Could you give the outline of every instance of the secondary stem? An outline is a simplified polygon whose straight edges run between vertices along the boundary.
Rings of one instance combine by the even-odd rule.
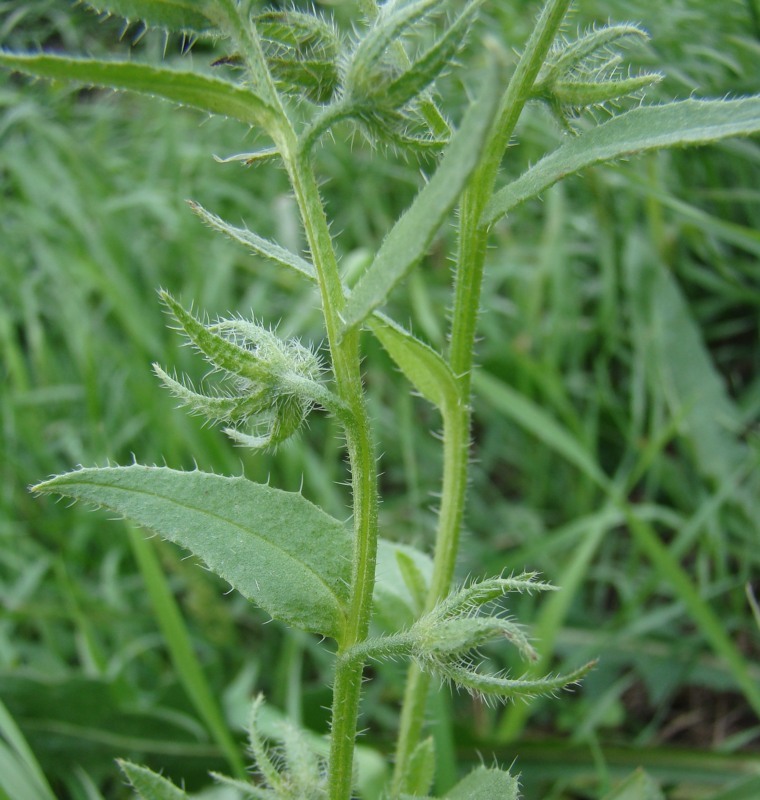
[[[488,231],[481,223],[482,212],[492,194],[501,159],[537,76],[572,0],[548,0],[544,7],[502,99],[494,128],[486,145],[482,161],[472,178],[460,204],[459,244],[450,340],[449,363],[458,380],[459,402],[457,408],[443,409],[444,435],[444,462],[442,503],[439,518],[433,574],[427,602],[428,610],[449,592],[459,546],[459,538],[465,505],[471,422],[470,398],[476,327],[481,295]],[[392,789],[394,798],[404,789],[411,757],[419,741],[422,729],[429,679],[414,665],[410,668],[402,712]]]

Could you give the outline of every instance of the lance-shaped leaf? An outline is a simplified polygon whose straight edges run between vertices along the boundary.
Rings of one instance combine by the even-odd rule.
[[[412,63],[384,89],[380,98],[383,103],[394,109],[399,108],[418,95],[437,78],[446,67],[450,65],[457,53],[464,45],[470,26],[482,0],[472,0],[457,18],[444,32],[435,43]]]
[[[519,784],[517,779],[502,770],[481,766],[471,772],[450,790],[445,795],[446,800],[519,800]]]
[[[160,296],[190,340],[207,359],[214,366],[253,383],[269,387],[276,378],[276,367],[285,360],[280,351],[281,346],[277,337],[265,328],[249,323],[246,346],[237,343],[230,337],[225,337],[212,328],[220,329],[220,325],[207,326],[190,313],[167,292],[161,291]],[[243,320],[238,324],[246,324]]]
[[[216,4],[211,0],[88,0],[87,4],[99,13],[117,15],[129,21],[140,21],[152,26],[171,31],[186,32],[195,34],[212,33],[215,28],[213,12]]]
[[[276,135],[278,124],[277,114],[267,102],[251,90],[228,82],[187,71],[182,71],[133,62],[111,61],[40,54],[18,54],[0,51],[0,65],[35,77],[76,82],[103,88],[131,91],[164,99],[213,114],[229,117],[263,129],[272,136]]]
[[[521,697],[528,697],[549,695],[577,683],[596,666],[596,661],[592,661],[568,673],[540,678],[510,678],[503,674],[484,674],[467,665],[451,662],[438,666],[436,674],[486,702],[503,702]]]
[[[267,11],[256,16],[254,20],[267,62],[274,78],[286,91],[293,90],[303,92],[308,99],[316,103],[327,103],[339,86],[338,64],[341,46],[336,29],[327,21],[315,13],[305,13],[291,9]]]
[[[242,478],[233,478],[199,472],[184,472],[163,468],[134,465],[127,467],[82,469],[55,477],[32,488],[36,491],[80,499],[124,516],[191,551],[214,572],[274,617],[292,626],[340,640],[346,619],[347,589],[350,578],[351,539],[344,525],[296,493],[286,492]]]
[[[438,408],[453,407],[458,401],[459,393],[455,376],[443,357],[429,346],[415,337],[388,317],[376,312],[368,322],[370,329],[418,392],[426,399]]]
[[[482,224],[489,225],[526,200],[537,195],[558,181],[587,167],[657,149],[710,143],[727,137],[744,136],[760,132],[760,95],[734,100],[686,100],[658,106],[640,107],[620,115],[569,141],[542,159],[516,180],[495,194],[484,210]]]
[[[612,47],[629,39],[647,41],[650,35],[636,23],[624,23],[593,28],[573,41],[560,43],[551,53],[537,83],[539,87],[544,77],[559,77],[564,73],[588,66],[596,61],[600,66],[614,58]]]
[[[362,38],[353,54],[346,76],[346,90],[348,94],[364,97],[374,97],[383,87],[384,82],[381,78],[385,66],[383,62],[388,57],[389,49],[417,23],[435,11],[442,5],[442,0],[414,0],[408,3],[392,2],[384,4],[368,32]]]
[[[345,330],[358,325],[376,308],[384,303],[391,290],[423,257],[437,231],[457,202],[480,158],[482,146],[493,121],[500,92],[495,72],[489,75],[478,99],[468,110],[459,129],[452,137],[434,174],[384,240],[372,264],[360,279],[349,297],[344,313]]]
[[[119,766],[132,787],[143,800],[189,800],[186,793],[169,780],[147,768],[127,761],[118,760]]]
[[[286,249],[244,228],[240,228],[232,225],[216,215],[210,212],[194,201],[188,201],[193,212],[198,215],[203,222],[244,246],[257,255],[296,272],[316,282],[317,278],[316,271],[312,264]]]

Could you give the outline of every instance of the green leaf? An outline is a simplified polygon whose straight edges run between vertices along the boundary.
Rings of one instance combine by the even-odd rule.
[[[405,582],[399,557],[400,553],[414,564],[415,571],[428,586],[432,575],[432,561],[429,556],[409,546],[380,539],[378,545],[376,576],[373,599],[375,618],[382,623],[382,627],[393,632],[410,626],[418,616],[417,600]]]
[[[371,27],[358,44],[347,70],[346,81],[347,94],[360,98],[375,97],[385,88],[386,83],[383,79],[385,61],[394,44],[417,23],[433,12],[442,4],[442,0],[414,0],[407,3],[387,3],[376,17]]]
[[[202,221],[210,227],[223,233],[231,239],[241,244],[254,254],[267,259],[278,265],[294,271],[316,283],[317,277],[316,271],[312,264],[278,245],[244,228],[239,228],[231,225],[221,218],[210,212],[194,201],[187,201],[192,211],[200,217]]]
[[[416,795],[426,795],[432,787],[435,775],[435,752],[434,741],[432,736],[419,742],[412,753],[405,776],[404,785],[408,791]]]
[[[489,131],[495,114],[500,88],[494,72],[488,78],[478,100],[469,108],[458,131],[452,136],[439,165],[429,182],[419,193],[410,207],[396,223],[382,244],[372,264],[360,279],[349,297],[344,314],[345,330],[360,324],[375,308],[384,303],[390,291],[423,257],[437,231],[457,202],[480,158],[482,146]]]
[[[306,13],[290,9],[286,10],[270,10],[256,16],[254,20],[270,70],[274,78],[286,91],[293,90],[303,94],[314,103],[327,103],[338,88],[339,78],[338,62],[340,55],[340,41],[334,27],[316,13]]]
[[[131,785],[143,800],[188,800],[187,794],[170,781],[146,767],[122,760],[118,760],[119,766],[129,781]]]
[[[471,23],[483,0],[471,0],[458,17],[429,49],[406,68],[398,77],[394,78],[382,94],[381,101],[390,108],[397,109],[416,97],[440,75],[464,45]]]
[[[89,86],[131,91],[160,98],[214,114],[233,118],[253,126],[259,126],[272,136],[277,131],[277,115],[270,105],[249,88],[243,88],[228,82],[187,71],[180,71],[133,62],[110,61],[39,54],[29,55],[0,52],[0,66],[41,78],[79,82]]]
[[[244,341],[245,346],[236,342],[232,336],[226,337],[219,334],[213,329],[222,330],[221,323],[213,326],[207,326],[187,310],[166,291],[160,291],[159,296],[177,321],[188,338],[215,368],[226,371],[250,382],[272,388],[274,368],[268,355],[277,348],[275,335],[263,327],[250,323],[247,328],[250,332]]]
[[[344,628],[350,570],[351,541],[345,526],[299,495],[238,478],[232,478],[199,472],[184,472],[163,468],[135,465],[127,467],[74,470],[38,485],[32,490],[80,499],[114,511],[190,550],[207,564],[209,568],[274,617],[295,627],[340,639]]]
[[[542,159],[516,180],[495,194],[484,210],[482,224],[490,225],[521,203],[545,190],[558,181],[587,167],[652,150],[679,146],[704,144],[728,137],[749,135],[760,131],[760,95],[737,100],[686,100],[658,106],[640,107],[620,115],[569,141]]]
[[[215,3],[202,0],[88,0],[87,4],[99,13],[115,14],[129,21],[142,21],[151,26],[173,31],[187,32],[198,34],[211,32],[215,27],[212,13]]]
[[[416,390],[427,400],[441,410],[444,406],[453,407],[459,396],[456,379],[451,369],[441,355],[386,316],[376,313],[368,322],[370,329]]]
[[[634,95],[644,89],[648,88],[662,79],[661,75],[653,73],[646,73],[624,78],[594,81],[585,81],[577,80],[559,81],[553,85],[551,97],[556,102],[562,106],[567,106],[581,109],[590,106],[597,105],[601,106],[607,102]]]
[[[679,432],[689,444],[699,471],[717,484],[744,465],[755,463],[752,448],[742,438],[744,425],[742,411],[730,396],[722,376],[716,368],[686,299],[670,271],[649,245],[632,236],[628,242],[624,274],[631,302],[634,343],[647,368],[649,381],[653,391],[664,397],[673,418],[680,420]],[[757,497],[760,486],[754,469],[749,478],[734,490],[734,499],[744,507],[749,518],[756,518],[758,511]]]
[[[519,785],[517,779],[506,772],[496,769],[491,769],[481,766],[470,773],[444,796],[449,800],[518,800]]]

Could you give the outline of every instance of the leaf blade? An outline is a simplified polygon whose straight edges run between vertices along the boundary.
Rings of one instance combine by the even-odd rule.
[[[152,26],[172,31],[190,32],[197,34],[211,32],[215,26],[212,16],[205,11],[213,8],[213,3],[190,0],[88,0],[87,4],[97,12],[103,14],[115,14],[130,22],[138,20]]]
[[[391,230],[383,242],[373,262],[359,280],[348,300],[344,313],[344,331],[361,323],[372,311],[383,303],[392,289],[418,262],[426,252],[437,230],[454,207],[470,176],[478,164],[481,147],[489,131],[497,108],[498,84],[493,73],[487,80],[479,98],[468,110],[459,129],[452,137],[434,174]]]
[[[459,395],[455,376],[443,357],[432,348],[415,337],[388,317],[376,312],[368,322],[371,331],[414,387],[423,397],[438,408],[451,407],[457,402]]]
[[[296,627],[340,640],[344,625],[350,567],[350,536],[343,525],[297,493],[290,493],[241,478],[231,478],[200,472],[182,472],[163,467],[136,466],[83,469],[58,476],[35,487],[34,491],[59,494],[86,501],[116,512],[190,550],[226,581],[277,619]]]
[[[262,98],[251,90],[242,88],[229,82],[188,71],[175,70],[134,62],[112,61],[41,54],[19,54],[2,51],[0,55],[0,66],[35,77],[56,80],[66,80],[116,90],[125,90],[156,97],[213,114],[230,117],[253,126],[259,126],[271,135],[276,134],[277,116],[273,108]]]
[[[519,785],[517,780],[507,772],[497,769],[491,769],[484,766],[480,766],[471,772],[444,796],[450,800],[518,800],[518,793]]]
[[[154,772],[148,768],[125,760],[118,760],[119,766],[133,788],[143,800],[188,800],[187,794],[168,779]]]
[[[543,158],[514,181],[497,192],[486,206],[481,222],[489,226],[521,203],[545,190],[558,181],[587,167],[653,150],[680,146],[706,144],[727,137],[749,135],[760,131],[760,95],[737,100],[685,100],[658,106],[640,107],[619,115],[564,144]]]

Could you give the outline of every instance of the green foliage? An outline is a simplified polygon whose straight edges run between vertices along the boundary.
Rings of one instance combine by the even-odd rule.
[[[164,292],[162,298],[189,339],[215,369],[226,372],[235,388],[234,393],[222,392],[212,395],[201,394],[171,377],[159,365],[154,365],[154,370],[164,385],[193,413],[202,415],[213,422],[220,421],[232,423],[235,427],[224,430],[235,442],[254,448],[275,446],[285,441],[299,429],[315,401],[339,413],[343,408],[338,398],[322,387],[318,380],[321,368],[318,358],[309,350],[295,341],[283,342],[272,332],[254,323],[239,319],[221,320],[207,327]],[[239,432],[237,426],[246,424],[252,416],[262,428],[262,434],[250,435]]]
[[[192,72],[135,61],[0,52],[0,64],[28,75],[151,96],[253,127],[254,150],[218,160],[253,169],[255,191],[231,188],[202,171],[185,148],[188,131],[161,110],[143,181],[169,160],[178,184],[170,196],[99,186],[92,199],[65,186],[80,148],[41,115],[36,125],[48,144],[39,168],[14,164],[25,130],[1,161],[16,196],[30,197],[31,216],[10,208],[10,251],[29,219],[78,246],[66,260],[35,241],[31,263],[50,265],[30,283],[8,277],[15,299],[0,317],[0,338],[14,395],[2,417],[5,440],[30,443],[5,468],[7,475],[51,472],[44,449],[56,452],[55,470],[133,451],[153,460],[198,458],[233,473],[239,457],[256,480],[135,465],[64,473],[35,487],[109,509],[186,548],[243,596],[295,631],[257,637],[239,674],[223,678],[234,697],[215,698],[210,686],[242,650],[240,639],[194,651],[194,632],[171,598],[175,583],[208,631],[219,637],[255,611],[180,563],[174,551],[130,533],[128,549],[93,526],[61,525],[56,541],[102,562],[97,601],[61,561],[25,538],[23,556],[3,555],[3,568],[29,570],[1,588],[21,626],[39,626],[40,651],[56,666],[62,701],[45,710],[33,703],[35,678],[0,676],[21,725],[54,736],[60,753],[79,731],[102,748],[89,758],[145,749],[146,768],[123,762],[124,773],[143,797],[181,797],[178,775],[205,773],[222,754],[235,778],[217,777],[234,796],[260,798],[517,797],[517,780],[499,769],[476,769],[459,783],[449,701],[430,691],[430,674],[473,694],[472,727],[496,751],[519,734],[532,707],[523,701],[496,713],[488,701],[549,695],[585,676],[600,650],[608,659],[587,681],[601,699],[584,717],[581,699],[557,725],[596,748],[600,793],[614,787],[596,737],[608,713],[619,712],[635,679],[615,672],[624,658],[654,698],[670,691],[649,659],[653,631],[674,628],[670,663],[691,664],[760,709],[756,677],[739,635],[751,590],[754,444],[744,438],[757,403],[754,383],[737,403],[724,384],[708,346],[747,335],[726,313],[725,297],[756,305],[750,264],[735,255],[760,252],[751,224],[725,213],[737,200],[712,191],[729,224],[667,193],[650,159],[645,179],[621,170],[587,174],[597,217],[585,217],[574,193],[572,223],[559,180],[590,167],[649,151],[715,142],[760,131],[758,99],[663,102],[617,114],[624,97],[655,87],[661,73],[621,71],[617,46],[647,38],[635,23],[590,27],[571,41],[559,35],[569,2],[548,0],[531,33],[515,9],[472,2],[456,13],[442,0],[365,4],[362,21],[297,9],[262,11],[232,0],[185,3],[115,0],[94,8],[186,37],[199,35]],[[138,346],[127,361],[145,364],[164,351],[180,373],[193,369],[149,317],[143,288],[171,284],[174,296],[195,296],[209,309],[256,307],[261,324],[234,312],[207,323],[162,291],[162,299],[181,330],[221,379],[213,389],[154,367],[162,383],[190,412],[224,423],[241,456],[167,410],[144,420],[152,390],[129,374],[114,388],[121,357],[97,358],[86,317],[116,318]],[[182,256],[154,254],[166,238],[187,238],[171,210],[191,192],[225,217],[190,202],[197,217],[270,267],[253,281],[240,280],[241,260],[217,243],[194,280]],[[157,656],[154,675],[109,661],[108,649],[147,650],[131,608],[145,600],[118,580],[126,552],[135,557],[179,681],[167,688]],[[292,719],[271,733],[261,698],[255,701],[247,733],[257,775],[249,782],[227,721],[259,682]],[[65,431],[44,444],[54,426],[16,425],[35,403],[51,408],[83,399],[96,452]],[[9,722],[1,755],[14,792],[48,791],[29,748]],[[56,574],[71,642],[65,654],[31,605],[47,573]],[[383,732],[372,758],[383,763],[395,738],[394,772],[355,770],[360,707]],[[451,590],[457,559],[475,574],[516,574],[528,562],[561,579],[562,588],[535,610],[529,591],[552,588],[529,575],[472,579]],[[358,127],[386,158],[315,143],[344,120]],[[638,771],[609,796],[659,797],[657,783]],[[483,51],[465,35],[488,14],[489,28],[514,38]],[[71,356],[55,352],[46,328],[60,305]],[[557,145],[531,100],[540,100],[574,139]],[[392,157],[395,151],[419,157],[430,179],[408,205],[420,181]],[[12,668],[17,658],[13,621],[0,627],[0,658]],[[513,229],[497,222],[547,191],[545,224],[527,204]],[[189,757],[166,779],[154,769],[174,757],[170,737],[179,737]],[[697,274],[690,298],[668,272],[686,262]],[[413,660],[406,676],[381,664],[365,686],[367,661]],[[441,466],[440,508],[433,525],[421,498],[435,487]],[[228,222],[242,205],[255,214],[261,235]],[[92,778],[82,773],[66,782],[71,793],[97,796]],[[480,321],[482,371],[473,375],[481,296],[494,312]],[[381,528],[403,542],[411,531],[434,555],[378,538]],[[698,230],[667,231],[665,209],[696,222]],[[5,117],[1,135],[38,113],[24,105]],[[85,366],[86,390],[69,385],[67,358]],[[592,629],[591,617],[608,638],[585,646],[573,625]],[[122,250],[115,258],[99,237],[111,218]],[[108,642],[92,628],[93,607],[111,615]],[[147,197],[157,221],[138,260]],[[421,435],[439,411],[442,453]],[[526,43],[507,83],[502,52]],[[643,195],[651,244],[643,246],[636,195]],[[239,127],[228,141],[211,119],[216,148],[237,149]],[[587,232],[581,257],[568,244],[570,229]],[[448,273],[435,265],[451,252],[455,288],[448,298]],[[48,370],[57,380],[38,395],[29,387]],[[90,674],[85,682],[71,677],[69,664],[80,659]],[[353,494],[341,493],[343,445]],[[375,447],[381,440],[389,451],[379,480]],[[630,225],[624,238],[611,231],[613,213]],[[314,709],[329,703],[332,690],[331,720],[314,719]],[[607,624],[599,609],[618,604],[619,619]],[[531,664],[515,678],[511,650]],[[537,617],[535,642],[517,620]],[[747,384],[745,363],[723,373]],[[404,700],[399,720],[388,713],[389,698]],[[587,111],[601,107],[613,117],[600,125]],[[687,471],[674,466],[672,449],[690,458]],[[643,637],[642,659],[621,653]],[[699,258],[678,251],[682,238],[694,243]],[[337,653],[323,644],[301,630],[336,640]],[[515,592],[508,617],[499,607],[505,593]],[[270,487],[272,479],[320,500]],[[13,516],[44,526],[40,511]],[[479,533],[459,548],[465,523]],[[480,501],[464,509],[468,484]],[[289,443],[309,418],[314,430]],[[135,686],[150,686],[135,709]],[[718,253],[723,272],[704,267]],[[199,719],[183,710],[182,689]],[[102,782],[109,768],[89,762]],[[470,466],[473,445],[483,466]],[[457,245],[446,235],[455,219]],[[394,376],[380,346],[400,370]]]
[[[26,800],[51,800],[55,797],[35,756],[6,707],[0,701],[0,768],[0,789],[4,797]]]
[[[316,103],[326,103],[330,101],[338,89],[339,79],[338,62],[341,52],[341,44],[337,31],[329,22],[313,13],[304,13],[293,10],[271,11],[256,15],[254,22],[262,42],[265,57],[274,78],[286,92],[302,95]]]
[[[128,90],[160,98],[205,111],[239,120],[272,132],[275,116],[267,102],[249,89],[192,72],[170,70],[145,64],[43,55],[17,55],[0,51],[0,65],[31,75],[57,80],[74,80],[89,86],[105,87],[117,90]]]
[[[169,780],[155,773],[149,769],[126,761],[120,761],[119,766],[131,785],[142,800],[187,800],[187,795]]]
[[[188,549],[240,593],[260,605],[274,617],[302,629],[341,639],[345,629],[350,540],[342,523],[330,517],[301,496],[239,478],[230,478],[199,472],[180,472],[166,468],[137,466],[78,470],[35,486],[34,491],[59,494],[98,505],[125,516]]]
[[[629,39],[647,39],[647,34],[635,24],[605,26],[593,29],[572,41],[556,42],[548,56],[532,89],[533,96],[546,101],[560,123],[568,130],[572,130],[571,120],[587,109],[594,107],[603,108],[607,103],[618,102],[623,98],[639,93],[661,80],[662,75],[649,73],[621,76],[618,69],[623,57],[613,48]]]
[[[206,33],[214,30],[214,11],[220,5],[214,0],[108,0],[104,2],[97,0],[88,4],[98,13],[116,15],[128,21],[138,21],[170,31],[181,31],[191,33]]]
[[[353,289],[343,316],[345,329],[352,327],[363,321],[372,310],[383,303],[391,290],[421,259],[429,247],[434,235],[455,205],[471,174],[477,166],[481,148],[489,131],[496,110],[498,83],[495,74],[484,83],[481,97],[471,106],[460,127],[449,143],[435,172],[408,210],[395,224],[383,242],[373,261]]]
[[[563,178],[599,163],[665,147],[705,144],[731,135],[748,135],[760,131],[760,99],[755,97],[736,100],[688,100],[660,106],[641,107],[620,115],[568,142],[546,156],[523,175],[495,194],[484,213],[484,221],[492,223],[521,203],[545,190]]]

